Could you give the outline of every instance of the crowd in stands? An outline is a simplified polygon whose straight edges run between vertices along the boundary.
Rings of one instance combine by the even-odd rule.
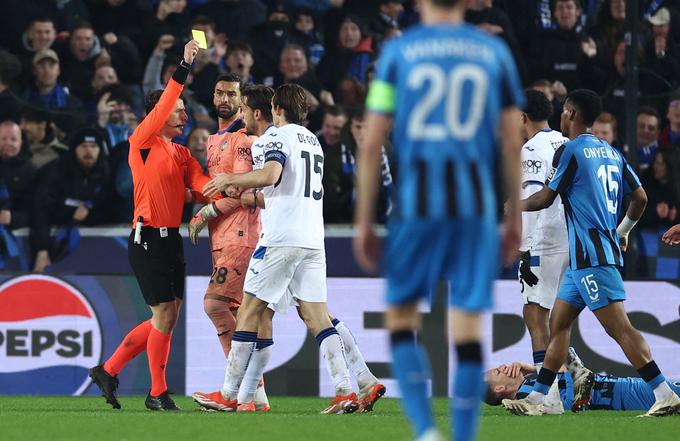
[[[244,84],[262,83],[274,87],[291,81],[307,89],[310,108],[307,126],[317,133],[325,151],[324,177],[324,215],[326,223],[351,223],[354,200],[354,160],[363,129],[363,104],[381,46],[418,22],[418,12],[412,1],[386,0],[8,0],[0,19],[0,160],[0,232],[30,226],[34,269],[41,270],[50,263],[50,228],[132,222],[132,180],[127,162],[128,138],[144,114],[143,96],[162,87],[175,70],[181,49],[195,28],[205,31],[208,49],[199,52],[183,95],[189,117],[184,133],[174,141],[188,146],[194,156],[205,166],[207,137],[217,129],[212,89],[217,76],[228,73],[238,75]],[[625,115],[625,0],[460,0],[468,2],[467,23],[503,39],[514,54],[524,85],[544,92],[554,104],[551,126],[558,130],[562,104],[567,92],[576,88],[592,88],[602,96],[605,110],[592,129],[596,134],[624,151]],[[637,140],[626,156],[632,157],[650,198],[641,226],[663,228],[680,221],[680,0],[638,0],[640,31],[637,47],[640,107],[637,116]],[[391,145],[383,146],[382,188],[379,222],[389,216],[392,182]]]

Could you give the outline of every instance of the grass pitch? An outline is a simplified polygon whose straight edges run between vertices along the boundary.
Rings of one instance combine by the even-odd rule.
[[[153,413],[144,409],[144,397],[122,396],[121,401],[123,410],[115,411],[105,404],[103,398],[85,397],[20,397],[0,396],[0,441],[66,440],[127,441],[147,440],[162,441],[186,440],[197,441],[223,441],[233,439],[244,441],[318,440],[322,441],[385,440],[411,440],[410,430],[396,399],[379,400],[374,413],[349,415],[322,415],[318,413],[330,400],[319,398],[271,397],[272,412],[265,414],[236,414],[201,412],[189,397],[175,397],[176,402],[184,410],[180,413]],[[594,411],[536,418],[512,416],[500,408],[484,406],[479,440],[520,441],[551,441],[562,440],[577,441],[680,440],[680,416],[652,419],[634,418],[642,412],[618,412]],[[448,402],[442,398],[435,401],[437,421],[442,431],[448,434]]]

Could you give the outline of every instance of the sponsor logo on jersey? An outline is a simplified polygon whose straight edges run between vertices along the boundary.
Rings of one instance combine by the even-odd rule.
[[[102,333],[99,320],[90,302],[78,289],[63,280],[43,275],[28,275],[7,280],[0,285],[0,392],[4,394],[37,394],[80,395],[89,385],[88,368],[100,363],[102,352]]]
[[[522,162],[522,167],[525,174],[537,174],[541,171],[542,167],[542,162],[539,160],[528,159],[523,161]]]

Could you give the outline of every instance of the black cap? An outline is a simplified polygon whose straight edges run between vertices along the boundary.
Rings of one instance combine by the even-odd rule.
[[[94,128],[87,127],[81,129],[75,133],[71,139],[70,147],[74,149],[79,145],[86,142],[92,142],[96,144],[101,148],[104,148],[104,140],[102,134],[98,129]]]

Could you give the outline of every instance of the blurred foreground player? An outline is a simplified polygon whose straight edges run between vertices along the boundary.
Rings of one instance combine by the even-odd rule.
[[[553,161],[553,168],[547,183],[540,191],[522,201],[523,211],[536,211],[549,207],[560,194],[565,208],[570,248],[570,264],[565,273],[551,316],[550,340],[544,362],[532,391],[527,397],[519,400],[504,399],[502,403],[510,412],[518,415],[539,416],[545,414],[544,397],[568,354],[568,346],[572,324],[585,307],[591,310],[606,331],[619,345],[630,362],[653,393],[656,401],[643,416],[656,417],[671,415],[680,412],[680,399],[667,384],[664,376],[653,359],[649,345],[640,333],[630,322],[623,304],[626,297],[622,278],[618,268],[623,266],[623,253],[626,249],[629,233],[643,214],[648,198],[638,178],[623,156],[610,145],[594,136],[590,130],[601,109],[601,99],[592,90],[576,89],[568,95],[561,118],[561,130],[572,140],[558,148]],[[625,216],[617,227],[622,198],[630,194],[630,202]]]
[[[164,90],[150,93],[146,101],[147,115],[130,137],[129,163],[132,172],[134,188],[134,229],[128,240],[128,256],[142,293],[152,312],[152,318],[139,325],[128,334],[114,353],[104,364],[90,369],[90,376],[108,402],[116,409],[121,408],[116,396],[118,382],[117,375],[129,361],[143,351],[147,351],[152,386],[144,404],[151,410],[179,410],[168,394],[165,375],[170,349],[172,333],[176,323],[185,288],[185,265],[181,238],[179,229],[186,187],[199,191],[209,180],[202,172],[201,166],[191,155],[186,147],[173,143],[170,139],[181,134],[187,118],[180,95],[194,59],[199,49],[197,41],[191,40],[185,45],[183,59]]]
[[[420,4],[423,24],[384,46],[367,100],[368,116],[365,143],[360,146],[357,164],[358,195],[357,199],[355,253],[357,260],[366,271],[373,273],[378,270],[379,242],[373,228],[382,145],[394,117],[393,137],[397,174],[394,210],[388,223],[385,266],[388,309],[385,326],[391,331],[392,367],[403,396],[402,405],[418,440],[442,440],[436,429],[428,389],[429,372],[427,355],[415,338],[421,321],[417,308],[419,300],[428,296],[440,279],[451,281],[450,322],[459,363],[455,375],[451,426],[456,440],[468,441],[475,438],[483,385],[480,313],[491,307],[493,281],[499,269],[500,240],[498,226],[501,197],[494,190],[500,186],[496,175],[503,164],[505,174],[504,188],[509,191],[508,218],[504,226],[503,248],[506,260],[512,261],[519,246],[520,232],[520,212],[518,208],[518,190],[520,186],[520,112],[524,99],[511,53],[501,41],[463,23],[464,0],[423,0]]]

